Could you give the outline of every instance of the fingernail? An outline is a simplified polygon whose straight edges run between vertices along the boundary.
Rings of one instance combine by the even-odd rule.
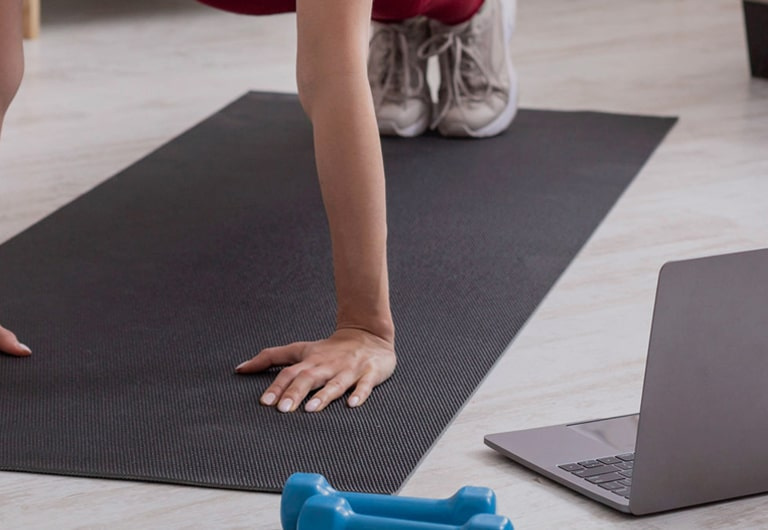
[[[261,402],[264,404],[270,406],[275,402],[276,396],[272,393],[270,392],[261,397]]]
[[[315,399],[310,400],[305,407],[305,410],[309,412],[313,412],[318,409],[321,403],[320,399],[315,398]]]
[[[277,408],[281,412],[285,413],[290,411],[293,403],[294,402],[290,399],[283,399],[279,404]]]
[[[236,367],[236,372],[238,372],[247,364],[247,360]]]
[[[32,352],[30,348],[24,344],[20,343],[19,344],[20,348],[29,354],[33,353]]]
[[[358,396],[354,396],[349,399],[348,403],[350,407],[355,407],[359,405],[360,399]]]

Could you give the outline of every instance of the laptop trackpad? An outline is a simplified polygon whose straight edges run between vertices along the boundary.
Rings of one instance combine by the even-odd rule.
[[[614,418],[567,425],[568,429],[575,431],[587,437],[600,442],[613,448],[618,452],[624,452],[633,450],[636,440],[638,422],[639,418],[639,414],[633,414]]]

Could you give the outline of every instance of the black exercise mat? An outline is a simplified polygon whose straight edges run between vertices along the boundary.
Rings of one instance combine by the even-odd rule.
[[[674,123],[673,119],[577,112],[521,111],[510,130],[500,137],[483,140],[448,140],[436,136],[383,142],[388,179],[392,303],[397,327],[398,370],[392,379],[377,389],[364,407],[353,410],[338,402],[321,414],[281,414],[256,402],[274,375],[236,376],[233,367],[267,346],[323,337],[333,330],[335,308],[329,238],[314,168],[311,130],[295,96],[251,93],[0,247],[0,323],[17,332],[36,352],[30,359],[0,356],[0,469],[167,482],[276,492],[293,471],[323,472],[337,488],[376,492],[395,492],[457,412]]]

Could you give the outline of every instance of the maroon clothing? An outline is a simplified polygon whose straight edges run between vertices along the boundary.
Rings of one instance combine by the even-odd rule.
[[[446,24],[457,24],[465,21],[472,17],[479,9],[484,0],[373,0],[373,20],[388,22],[400,21],[417,16],[425,16]],[[257,15],[266,15],[278,13],[293,12],[296,8],[296,0],[198,0],[203,3],[224,10],[242,14]]]

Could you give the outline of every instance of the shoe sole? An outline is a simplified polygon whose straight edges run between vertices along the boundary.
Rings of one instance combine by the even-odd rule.
[[[408,126],[401,128],[395,122],[389,121],[382,121],[378,122],[379,134],[385,136],[395,136],[408,138],[418,136],[424,133],[428,129],[430,122],[429,114],[427,114],[425,119],[422,119]]]
[[[518,104],[518,83],[517,74],[511,59],[511,54],[507,54],[507,66],[509,75],[510,89],[509,101],[503,112],[493,121],[479,129],[473,130],[464,125],[454,124],[453,130],[441,130],[438,125],[439,132],[444,136],[465,137],[471,137],[478,138],[495,136],[505,131],[509,126],[516,115]],[[509,51],[516,18],[516,0],[501,0],[502,18],[505,22],[504,31],[505,45]]]

